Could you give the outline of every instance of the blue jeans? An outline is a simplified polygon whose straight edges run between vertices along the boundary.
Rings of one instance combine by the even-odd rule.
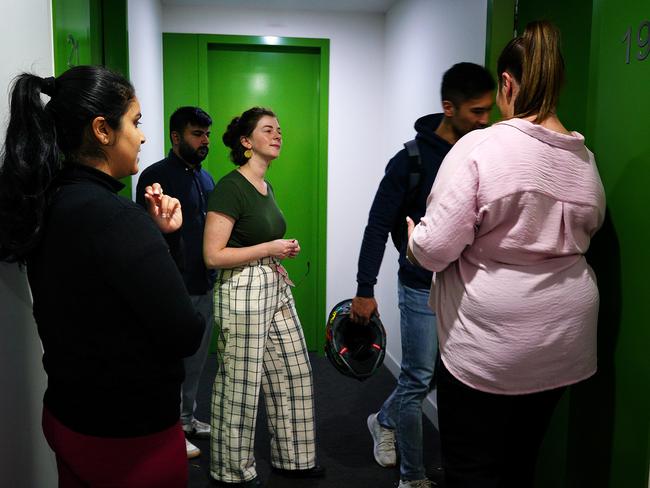
[[[381,425],[395,430],[400,460],[400,479],[405,480],[417,480],[426,478],[423,459],[422,424],[422,403],[428,392],[433,375],[437,350],[436,316],[428,306],[429,290],[409,288],[398,282],[398,292],[400,313],[402,353],[401,369],[396,388],[384,403],[378,415],[378,420]]]

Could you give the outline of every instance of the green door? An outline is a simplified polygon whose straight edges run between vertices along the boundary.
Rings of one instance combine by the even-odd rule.
[[[283,146],[280,158],[272,163],[267,175],[287,222],[287,237],[299,239],[302,250],[298,258],[283,261],[296,285],[293,291],[308,347],[311,351],[323,349],[325,319],[325,294],[327,142],[327,91],[328,41],[317,39],[269,38],[165,33],[163,37],[163,64],[166,125],[171,113],[181,105],[198,105],[207,110],[213,118],[211,150],[205,166],[216,180],[237,167],[228,159],[228,151],[220,139],[230,120],[252,106],[263,106],[271,109],[277,114],[283,134]]]
[[[227,148],[221,143],[220,138],[232,117],[253,106],[264,106],[272,109],[278,117],[283,135],[283,146],[280,158],[273,162],[266,176],[273,186],[277,201],[287,220],[287,238],[297,238],[303,249],[297,258],[283,262],[297,286],[293,290],[307,342],[313,346],[316,342],[317,323],[321,318],[316,314],[317,288],[311,269],[317,258],[318,168],[319,53],[315,50],[265,46],[226,45],[210,44],[208,51],[208,83],[209,103],[207,110],[213,117],[212,151],[207,167],[217,179],[237,167],[229,161]]]

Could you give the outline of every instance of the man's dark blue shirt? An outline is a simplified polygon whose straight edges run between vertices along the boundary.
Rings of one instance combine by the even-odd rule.
[[[181,204],[183,216],[183,223],[181,231],[182,260],[179,267],[188,291],[190,295],[204,295],[213,288],[215,275],[214,271],[206,269],[203,258],[203,237],[207,207],[207,200],[215,185],[213,179],[208,172],[199,165],[192,168],[174,153],[171,149],[169,155],[164,159],[150,166],[143,171],[138,180],[136,198],[137,203],[146,207],[144,196],[144,188],[154,183],[158,183],[162,186],[164,193],[178,199]]]

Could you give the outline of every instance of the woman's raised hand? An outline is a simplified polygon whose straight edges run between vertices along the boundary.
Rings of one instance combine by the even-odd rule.
[[[147,203],[148,212],[160,230],[164,233],[170,233],[178,230],[181,226],[183,221],[182,216],[181,205],[178,199],[163,194],[163,190],[159,183],[155,183],[145,188],[145,199]]]

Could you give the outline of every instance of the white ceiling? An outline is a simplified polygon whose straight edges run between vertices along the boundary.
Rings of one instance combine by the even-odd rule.
[[[209,5],[222,7],[239,8],[254,8],[288,10],[331,11],[364,12],[385,13],[399,0],[162,0],[162,5],[193,6],[202,6]]]

